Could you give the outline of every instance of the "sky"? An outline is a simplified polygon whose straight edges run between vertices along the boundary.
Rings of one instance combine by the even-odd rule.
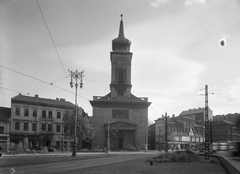
[[[111,69],[110,54],[112,50],[112,40],[118,36],[120,20],[120,15],[123,14],[124,29],[125,37],[132,42],[130,50],[133,54],[132,63],[132,93],[138,97],[148,97],[148,101],[152,103],[148,110],[148,117],[152,122],[166,113],[171,116],[172,114],[179,115],[182,111],[205,106],[204,87],[208,84],[208,104],[213,111],[213,115],[233,113],[240,113],[240,0],[234,0],[107,0],[0,0],[0,107],[11,107],[11,98],[19,94],[32,96],[36,94],[44,98],[63,98],[75,104],[75,89],[70,87],[70,79],[68,69],[73,70],[84,71],[83,88],[78,88],[78,95],[77,102],[91,117],[92,107],[89,101],[95,96],[104,96],[110,92]],[[220,45],[221,40],[225,40],[225,46]]]

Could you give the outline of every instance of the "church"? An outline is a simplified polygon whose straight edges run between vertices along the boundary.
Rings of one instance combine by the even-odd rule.
[[[148,102],[148,97],[137,97],[132,94],[131,91],[132,86],[131,81],[131,70],[132,54],[133,54],[130,50],[131,41],[124,37],[124,27],[121,14],[121,18],[119,30],[119,34],[117,38],[112,40],[112,51],[110,52],[111,70],[111,76],[110,93],[104,96],[93,96],[93,100],[90,101],[93,108],[93,117],[94,137],[92,141],[92,149],[99,149],[99,148],[111,150],[147,150],[148,120],[148,108],[152,102]]]

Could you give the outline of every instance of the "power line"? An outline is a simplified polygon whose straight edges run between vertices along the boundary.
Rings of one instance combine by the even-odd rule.
[[[13,71],[14,72],[22,75],[35,80],[43,83],[47,84],[47,86],[51,86],[50,85],[62,90],[75,95],[74,93],[58,86],[54,85],[52,81],[52,83],[49,83],[40,79],[34,77],[23,73],[12,69],[4,66],[0,65],[0,67],[4,68],[10,71]],[[79,95],[78,94],[79,97],[89,100],[89,99],[83,96]],[[58,80],[59,81],[62,79]],[[67,78],[66,76],[65,78]]]
[[[48,32],[54,47],[58,57],[63,69],[66,76],[67,78],[68,75],[67,74],[64,66],[61,59],[56,46],[53,39],[50,31],[48,27],[47,23],[43,14],[40,6],[38,2],[38,0],[36,0],[38,7],[41,13],[43,19]]]

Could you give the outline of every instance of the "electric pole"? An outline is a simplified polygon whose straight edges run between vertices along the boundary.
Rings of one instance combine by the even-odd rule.
[[[165,141],[166,143],[165,152],[168,152],[168,130],[167,117],[167,113],[165,113]]]
[[[205,88],[205,160],[209,160],[209,156],[210,150],[209,146],[210,136],[209,122],[208,109],[208,85],[206,85]]]

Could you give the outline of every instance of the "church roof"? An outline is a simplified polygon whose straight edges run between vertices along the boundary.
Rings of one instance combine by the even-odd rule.
[[[119,33],[118,37],[112,40],[112,50],[115,51],[127,51],[127,53],[130,49],[131,41],[126,38],[125,39],[124,32],[124,28],[122,18],[123,15],[121,15],[120,27],[119,28]]]

